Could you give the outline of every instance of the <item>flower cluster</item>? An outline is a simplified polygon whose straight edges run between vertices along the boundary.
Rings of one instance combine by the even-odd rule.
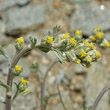
[[[110,42],[109,42],[104,38],[104,34],[102,30],[102,28],[103,27],[99,26],[93,30],[92,35],[91,35],[89,40],[92,42],[96,43],[103,47],[110,47]]]
[[[30,93],[30,89],[27,87],[28,81],[29,80],[26,80],[22,77],[20,82],[18,86],[18,89],[19,93],[26,95]]]
[[[42,39],[41,44],[42,45],[39,49],[45,52],[46,49],[46,53],[47,52],[51,50],[54,51],[58,58],[61,63],[68,61],[68,62],[72,61],[70,62],[74,62],[78,64],[79,64],[79,63],[86,67],[90,67],[92,63],[92,62],[96,62],[101,56],[100,52],[98,51],[97,50],[95,44],[97,43],[101,46],[103,45],[105,47],[110,47],[110,43],[105,39],[103,38],[104,34],[102,30],[101,26],[99,26],[95,29],[94,29],[92,34],[88,39],[84,39],[82,35],[82,30],[76,30],[74,33],[70,34],[67,32],[63,33],[65,34],[61,34],[54,36],[47,36],[47,37]],[[44,50],[41,48],[45,47],[45,50]]]
[[[18,93],[26,95],[30,93],[30,89],[27,87],[28,81],[29,80],[26,80],[22,77],[19,83],[15,85],[17,86],[17,92],[16,90],[17,94],[18,94]],[[20,74],[23,70],[22,66],[18,65],[14,65],[16,66],[12,69],[14,78],[15,76],[19,76]]]

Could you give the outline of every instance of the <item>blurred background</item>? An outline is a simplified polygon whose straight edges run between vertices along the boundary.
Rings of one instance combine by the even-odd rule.
[[[73,31],[77,29],[83,29],[83,35],[86,39],[90,35],[93,29],[94,28],[99,25],[102,26],[103,30],[105,34],[104,37],[110,41],[110,0],[0,0],[0,43],[4,48],[9,57],[12,58],[15,52],[14,43],[16,39],[21,36],[24,37],[26,44],[29,44],[29,37],[32,36],[38,39],[38,44],[41,38],[47,35],[48,31],[52,29],[55,25],[61,25],[62,30],[61,33],[66,31],[68,32]],[[63,100],[67,109],[68,110],[84,110],[84,107],[88,108],[92,105],[98,94],[104,86],[110,79],[110,49],[104,49],[97,47],[101,51],[102,56],[98,62],[93,64],[91,68],[87,69],[79,65],[72,63],[63,64],[57,63],[49,73],[48,77],[46,81],[46,89],[45,94],[48,98],[47,110],[64,110],[59,99],[56,81],[60,81],[60,86],[59,86]],[[22,65],[24,70],[21,75],[30,81],[29,87],[30,86],[32,93],[27,96],[18,96],[13,105],[12,110],[40,110],[40,91],[41,73],[44,73],[50,64],[52,60],[54,60],[56,56],[51,52],[47,54],[35,50],[25,56],[19,61],[19,65]],[[8,68],[8,64],[4,58],[4,57],[0,56],[0,80],[5,82],[7,78]],[[97,109],[98,110],[110,110],[110,96],[107,92],[102,99]],[[37,63],[41,72],[35,72],[31,67],[32,63]],[[0,97],[3,96],[5,97],[5,89],[0,86]],[[4,104],[0,103],[0,110],[4,110]],[[19,77],[14,80],[19,82],[20,78]]]

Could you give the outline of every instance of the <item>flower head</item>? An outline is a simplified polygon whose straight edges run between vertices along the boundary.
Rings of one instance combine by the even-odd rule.
[[[81,53],[80,51],[81,58],[85,57],[89,54],[84,51],[82,51]]]
[[[87,63],[93,62],[92,61],[92,57],[90,57],[86,59]]]
[[[101,26],[97,26],[96,30],[97,29],[99,31],[103,30],[102,29],[102,27]]]
[[[96,41],[96,37],[92,36],[91,39],[94,43]]]
[[[15,66],[15,71],[17,72],[21,72],[22,70],[22,66],[16,65]]]
[[[105,47],[110,47],[110,42],[107,41],[105,44]]]
[[[80,59],[76,59],[75,61],[78,65],[81,61]]]
[[[94,48],[94,46],[92,42],[90,43],[89,43],[88,47],[90,48]]]
[[[65,32],[64,38],[70,38],[69,33]]]
[[[96,35],[98,39],[102,39],[104,35],[104,33],[102,32],[97,32]]]
[[[22,76],[21,81],[21,82],[24,86],[25,85],[28,83],[28,80],[25,80]]]
[[[82,35],[82,30],[76,30],[75,33],[75,35]]]
[[[19,37],[21,38],[17,38],[16,42],[18,42],[21,46],[24,42],[24,41],[23,37]]]
[[[50,44],[53,42],[53,37],[49,36],[48,35],[46,42]]]
[[[73,45],[76,43],[76,40],[73,38],[70,38],[70,42],[72,46]]]
[[[86,40],[85,39],[84,44],[88,44],[88,40]]]
[[[95,54],[95,55],[97,59],[101,57],[101,55],[99,51],[98,50]]]

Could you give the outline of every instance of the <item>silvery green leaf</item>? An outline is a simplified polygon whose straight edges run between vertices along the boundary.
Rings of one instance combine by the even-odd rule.
[[[56,55],[61,63],[65,62],[66,58],[66,57],[65,53],[63,53],[57,50],[54,51]]]
[[[61,26],[57,26],[57,24],[54,28],[53,26],[53,37],[57,36],[58,32],[61,30]]]
[[[1,96],[0,97],[0,102],[1,102],[5,104],[5,98]]]
[[[66,55],[69,60],[73,62],[74,62],[76,58],[74,54],[70,51],[71,52],[66,52]]]
[[[38,72],[39,68],[38,70],[38,65],[39,64],[35,63],[33,64],[32,64],[31,68],[36,72]]]
[[[0,82],[0,85],[5,88],[6,88],[7,91],[10,91],[11,89],[8,85],[4,84],[1,80]]]
[[[37,39],[32,37],[29,37],[31,43],[31,47],[32,49],[35,48],[37,41]]]

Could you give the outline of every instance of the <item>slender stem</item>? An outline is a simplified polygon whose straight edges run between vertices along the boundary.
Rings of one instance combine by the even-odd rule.
[[[27,47],[23,48],[19,53],[16,53],[9,68],[8,77],[7,81],[7,85],[11,88],[12,88],[12,79],[13,81],[12,69],[18,62],[21,57],[27,52],[31,50],[29,47]],[[11,110],[11,100],[12,96],[11,91],[7,91],[6,96],[6,110]]]
[[[63,101],[61,95],[59,87],[59,84],[57,82],[57,87],[58,93],[60,100],[61,103],[64,109],[65,110],[67,110]]]
[[[56,58],[50,65],[45,73],[43,80],[41,83],[41,110],[44,110],[44,98],[45,86],[45,82],[48,75],[48,73],[52,68],[58,61]]]
[[[110,82],[109,81],[101,91],[97,97],[93,105],[91,110],[96,110],[96,108],[98,104],[103,96],[108,90],[110,86]]]

